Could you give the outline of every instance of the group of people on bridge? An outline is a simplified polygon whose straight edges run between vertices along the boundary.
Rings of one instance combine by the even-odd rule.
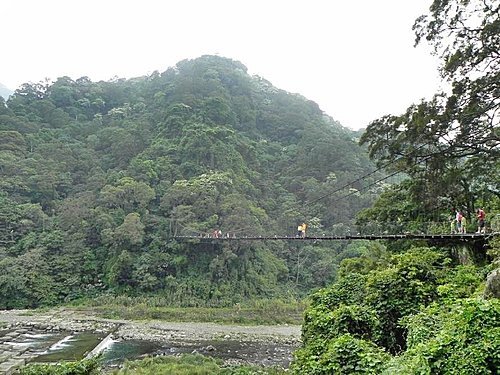
[[[467,219],[462,210],[454,209],[450,219],[450,228],[451,234],[467,234]],[[476,209],[477,233],[482,234],[486,233],[486,227],[485,220],[486,216],[485,212],[482,208]],[[223,234],[220,229],[215,229],[209,233],[200,233],[199,237],[212,238],[236,238],[236,234],[228,232]],[[297,232],[295,236],[297,238],[306,238],[306,232],[308,227],[307,223],[303,222],[297,226]]]
[[[236,236],[233,232],[232,236],[231,233],[228,232],[224,234],[222,232],[220,229],[216,229],[212,232],[207,234],[206,233],[204,237],[213,238],[235,238]]]
[[[214,229],[212,232],[208,233],[200,233],[199,235],[200,237],[209,238],[236,238],[236,234],[232,232],[232,234],[228,232],[224,234],[223,233],[220,229]],[[307,223],[303,222],[303,223],[298,225],[297,230],[296,238],[305,238],[308,225]]]
[[[451,234],[467,234],[467,219],[461,210],[455,209],[451,220],[450,225]],[[484,234],[486,230],[485,223],[485,219],[486,215],[484,209],[480,208],[476,210],[476,216],[478,227],[476,233],[480,234]]]

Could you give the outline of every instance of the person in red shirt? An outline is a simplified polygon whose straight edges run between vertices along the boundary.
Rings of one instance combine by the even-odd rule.
[[[456,226],[457,233],[462,233],[462,221],[463,215],[461,211],[457,209],[455,212],[455,216]]]
[[[479,208],[476,212],[476,214],[478,222],[478,228],[477,233],[485,233],[485,211],[481,208]]]

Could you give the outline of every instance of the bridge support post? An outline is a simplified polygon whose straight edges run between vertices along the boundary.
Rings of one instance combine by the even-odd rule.
[[[453,244],[451,254],[460,264],[465,265],[484,265],[486,261],[486,245],[484,241],[477,241],[473,242],[464,242]]]
[[[452,247],[452,251],[451,253],[453,257],[455,257],[458,262],[462,265],[470,265],[474,264],[472,252],[470,248],[471,247],[466,245],[468,244],[457,244]]]

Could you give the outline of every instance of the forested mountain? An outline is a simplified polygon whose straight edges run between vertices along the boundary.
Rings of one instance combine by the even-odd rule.
[[[13,92],[11,90],[1,83],[0,84],[0,97],[2,97],[6,100]]]
[[[157,294],[174,303],[186,305],[233,303],[249,297],[302,293],[335,279],[335,263],[354,251],[339,245],[334,248],[277,243],[181,244],[171,240],[173,234],[188,231],[207,233],[217,229],[234,234],[293,234],[301,221],[309,221],[312,232],[329,231],[352,222],[356,212],[369,206],[377,192],[365,190],[361,182],[351,187],[352,195],[346,199],[338,199],[346,192],[330,193],[349,181],[373,169],[363,149],[358,146],[353,133],[323,113],[316,103],[276,88],[263,78],[248,75],[246,67],[237,61],[214,56],[204,56],[194,60],[185,60],[163,72],[128,80],[118,79],[108,82],[93,82],[85,77],[74,80],[64,76],[51,83],[24,84],[5,102],[0,98],[0,308],[33,307],[101,293]]]

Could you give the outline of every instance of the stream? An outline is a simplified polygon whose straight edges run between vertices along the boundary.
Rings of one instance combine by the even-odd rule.
[[[288,367],[292,357],[292,353],[297,347],[297,341],[257,339],[255,335],[238,336],[234,332],[238,327],[224,327],[232,333],[222,336],[216,335],[214,329],[220,327],[208,324],[203,326],[208,332],[195,334],[200,329],[200,325],[186,323],[179,327],[174,323],[157,323],[152,326],[128,326],[122,322],[115,324],[106,323],[104,327],[97,328],[97,322],[90,326],[85,322],[83,326],[78,326],[78,321],[69,327],[94,328],[90,330],[70,330],[55,326],[22,322],[13,324],[0,331],[0,373],[6,373],[29,363],[55,363],[59,361],[73,361],[83,359],[90,355],[100,354],[105,367],[118,367],[126,360],[132,360],[150,356],[177,355],[187,353],[197,353],[221,359],[230,364],[256,364],[264,366],[273,366]],[[259,330],[254,327],[240,327],[242,329]],[[168,325],[168,330],[162,325]],[[131,332],[136,334],[129,336]]]
[[[288,367],[291,360],[292,351],[297,347],[293,344],[264,341],[250,341],[230,339],[198,339],[186,338],[181,341],[177,340],[169,341],[126,339],[115,339],[106,332],[93,332],[85,331],[81,332],[61,331],[55,332],[27,327],[20,327],[15,329],[0,331],[0,347],[5,355],[3,359],[0,354],[0,367],[6,363],[16,363],[15,367],[19,367],[21,358],[24,364],[31,363],[54,363],[60,361],[74,361],[84,358],[101,343],[100,352],[104,366],[113,367],[118,366],[126,360],[138,359],[148,355],[156,356],[163,355],[175,355],[187,353],[198,353],[222,359],[229,363],[238,364],[249,363],[267,366],[275,366]]]

